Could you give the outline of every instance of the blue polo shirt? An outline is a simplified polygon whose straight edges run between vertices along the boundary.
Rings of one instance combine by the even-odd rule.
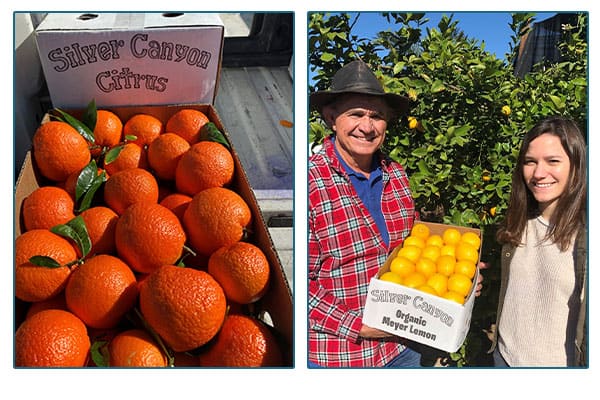
[[[381,167],[377,161],[377,157],[374,156],[369,178],[359,172],[354,171],[343,159],[339,154],[336,148],[334,147],[337,157],[348,175],[358,195],[375,221],[384,242],[389,246],[389,235],[383,214],[381,208],[381,201],[383,189],[383,183]]]

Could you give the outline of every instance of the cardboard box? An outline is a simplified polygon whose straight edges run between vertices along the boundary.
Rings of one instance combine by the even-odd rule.
[[[475,299],[473,286],[463,305],[458,303],[411,288],[378,279],[384,272],[389,271],[391,262],[401,248],[397,247],[391,254],[370,283],[363,316],[363,323],[367,325],[407,339],[449,352],[456,352],[462,344],[469,330],[472,311]],[[431,234],[440,234],[451,225],[431,223],[424,223],[430,227]],[[479,229],[456,226],[452,226],[462,233],[469,231],[476,233],[481,237]],[[476,282],[479,272],[478,268],[472,282]]]
[[[271,268],[270,285],[267,293],[256,303],[252,305],[255,314],[265,321],[272,325],[281,341],[285,367],[293,366],[293,307],[291,291],[265,222],[238,156],[233,146],[232,153],[235,165],[235,173],[234,180],[230,188],[235,191],[246,201],[252,212],[252,237],[248,240],[262,249],[268,260]],[[111,107],[110,110],[114,112],[124,121],[139,113],[147,113],[153,115],[165,123],[171,115],[183,108],[192,108],[203,112],[224,134],[231,146],[231,141],[216,111],[212,105],[189,105],[130,107]],[[31,192],[45,183],[43,177],[38,173],[30,151],[20,172],[15,190],[15,238],[22,232],[21,210],[22,202]],[[24,310],[20,310],[17,303],[16,322]],[[73,116],[78,116],[77,112],[72,112]]]
[[[159,105],[192,103],[203,104],[214,104],[217,91],[222,55],[224,28],[218,14],[204,13],[49,13],[35,31],[38,50],[53,107],[62,108],[79,108],[94,98],[98,107],[144,105]]]

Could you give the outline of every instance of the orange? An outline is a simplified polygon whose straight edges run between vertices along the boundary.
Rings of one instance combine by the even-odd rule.
[[[461,274],[452,274],[448,279],[448,290],[461,294],[463,296],[467,296],[470,290],[472,285],[472,281],[467,277]]]
[[[438,258],[440,255],[440,248],[436,246],[432,245],[426,245],[421,254],[421,258],[429,259],[430,260],[434,262],[436,262]]]
[[[230,314],[226,318],[220,331],[217,336],[215,342],[207,350],[199,355],[199,365],[207,367],[276,367],[282,365],[282,354],[278,342],[268,326],[256,318],[237,314]]]
[[[159,190],[158,184],[154,176],[146,170],[138,168],[133,168],[117,172],[108,179],[104,186],[104,201],[115,212],[120,215],[124,212],[126,208],[133,204],[140,202],[157,203]]]
[[[422,249],[425,247],[425,240],[420,237],[416,236],[409,236],[405,238],[403,242],[403,246],[413,246],[418,247]]]
[[[73,314],[67,311],[54,309],[48,309],[40,312],[25,320],[18,328],[15,335],[15,365],[19,367],[83,367],[86,363],[90,346],[90,340],[88,336],[86,327],[82,321]]]
[[[403,256],[397,255],[392,261],[390,265],[390,271],[396,274],[401,277],[403,277],[415,271],[415,264],[410,260]]]
[[[163,205],[174,213],[182,223],[184,213],[192,199],[193,198],[185,194],[177,193],[172,193],[167,195],[161,200],[159,204]]]
[[[229,150],[224,146],[216,142],[202,141],[191,146],[191,148],[181,156],[175,170],[175,181],[178,191],[185,194],[193,195],[205,189],[213,187],[223,187],[230,184],[234,175],[234,160]]]
[[[192,109],[182,109],[171,116],[166,123],[166,131],[175,133],[185,139],[188,143],[193,144],[199,141],[201,128],[209,121],[208,117],[201,111]]]
[[[109,356],[109,366],[114,367],[167,367],[167,360],[160,348],[153,339],[148,332],[141,329],[129,329],[119,333],[110,341],[108,348]]]
[[[89,255],[101,254],[111,254],[116,251],[115,240],[115,232],[118,215],[110,208],[102,206],[97,206],[86,209],[80,214],[86,226],[92,245]]]
[[[438,259],[436,263],[437,267],[437,272],[448,277],[454,273],[455,266],[456,262],[455,258],[449,255],[441,255]]]
[[[438,296],[442,296],[447,290],[447,285],[448,277],[439,273],[435,273],[427,279],[426,284],[434,289]]]
[[[190,144],[180,136],[174,133],[163,133],[150,144],[147,151],[148,159],[148,163],[158,178],[165,180],[174,180],[176,167],[182,155],[190,149]]]
[[[65,288],[65,298],[69,310],[79,317],[88,327],[103,329],[114,328],[128,310],[133,308],[137,300],[138,290],[136,278],[130,267],[118,258],[110,255],[100,254],[89,259],[73,271]]]
[[[391,271],[387,271],[380,276],[379,279],[383,281],[386,281],[398,284],[402,284],[402,279],[400,275]]]
[[[415,288],[425,284],[427,280],[424,275],[418,272],[412,272],[403,277],[402,281],[402,285],[412,288]]]
[[[149,145],[153,141],[163,132],[163,123],[157,118],[148,114],[141,113],[133,116],[126,121],[123,127],[123,132],[124,136],[134,136],[137,138],[132,141],[142,147]]]
[[[444,255],[448,256],[455,257],[455,255],[456,249],[454,245],[448,245],[444,244],[440,249],[440,255]]]
[[[108,162],[104,161],[104,167],[109,176],[126,169],[137,168],[148,169],[147,150],[135,143],[126,143],[121,146],[120,151],[116,157]]]
[[[450,245],[457,245],[461,238],[461,233],[455,228],[446,228],[442,234],[442,237],[445,244]]]
[[[216,335],[224,321],[226,309],[226,298],[222,288],[214,278],[206,272],[190,268],[186,268],[169,265],[163,265],[149,275],[141,286],[139,300],[141,312],[146,321],[174,352],[189,351],[205,344]]]
[[[182,254],[186,238],[183,228],[176,215],[164,206],[156,203],[136,203],[126,209],[117,222],[115,233],[115,240],[118,256],[136,272],[149,273],[155,270],[162,265],[175,264]]]
[[[193,249],[202,254],[209,255],[221,247],[230,245],[242,239],[246,229],[251,221],[251,211],[244,199],[232,190],[225,188],[211,188],[200,192],[194,196],[184,214],[183,224],[191,245]]]
[[[455,256],[458,261],[464,260],[469,261],[476,264],[479,258],[479,254],[478,249],[466,242],[462,242],[457,245],[456,250]]]
[[[270,269],[268,261],[261,249],[252,244],[244,242],[237,242],[232,245],[218,249],[210,257],[208,263],[208,271],[217,281],[222,287],[228,300],[241,304],[247,304],[252,303],[260,299],[266,291],[268,286]]]
[[[49,309],[53,309],[68,310],[64,294],[64,290],[57,295],[44,301],[40,301],[31,303],[27,311],[25,318],[28,318],[37,313],[41,311]]]
[[[121,140],[123,128],[123,123],[117,115],[110,111],[106,110],[97,110],[96,119],[96,124],[93,132],[94,136],[94,144],[103,148],[111,148],[117,145]],[[99,151],[93,151],[94,154],[99,154]]]
[[[437,294],[436,290],[427,284],[426,283],[417,287],[416,288],[416,289],[432,295],[437,296]]]
[[[41,229],[49,229],[56,225],[62,224],[66,223],[75,217],[74,210],[74,201],[67,191],[55,186],[43,186],[36,189],[28,196],[24,200],[22,206],[22,214],[24,226],[26,230]]]
[[[416,262],[415,266],[415,270],[423,275],[427,278],[437,272],[437,266],[435,262],[430,259],[426,258],[421,258]]]
[[[430,234],[430,230],[428,226],[422,223],[415,223],[412,228],[411,231],[411,235],[414,236],[419,237],[424,240],[428,238]]]
[[[468,231],[464,233],[463,233],[461,237],[461,242],[469,243],[470,244],[478,250],[481,244],[481,240],[477,234],[473,232]]]
[[[459,304],[464,304],[464,296],[456,292],[451,291],[447,291],[444,295],[440,296],[448,300],[450,300],[455,302]]]
[[[455,267],[455,273],[458,273],[464,275],[470,279],[473,279],[474,276],[476,271],[476,265],[473,263],[469,261],[464,260],[460,260],[456,262]]]
[[[71,271],[67,264],[75,262],[77,258],[76,250],[68,240],[47,230],[31,230],[18,236],[15,241],[15,296],[24,301],[31,302],[44,301],[56,296],[64,289]],[[52,268],[34,265],[29,261],[32,256],[44,256],[52,258],[62,266],[57,268]]]
[[[413,262],[414,263],[418,260],[420,256],[422,251],[420,247],[414,246],[412,246],[408,245],[410,246],[405,246],[400,249],[397,254],[397,256],[401,256],[406,258]]]
[[[64,181],[72,173],[80,170],[86,166],[91,160],[91,154],[88,146],[88,142],[72,127],[66,123],[58,121],[50,121],[41,125],[35,133],[32,140],[33,154],[36,164],[41,174],[45,177],[53,181]]]
[[[426,241],[426,245],[430,246],[435,246],[439,247],[443,246],[443,240],[441,236],[437,234],[433,234],[429,236]]]

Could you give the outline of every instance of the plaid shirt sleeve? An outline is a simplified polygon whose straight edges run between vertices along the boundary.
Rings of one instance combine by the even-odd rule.
[[[390,246],[386,246],[373,219],[356,193],[347,175],[337,161],[330,142],[326,141],[320,154],[312,157],[309,163],[309,187],[308,288],[309,357],[313,362],[333,366],[364,366],[383,365],[397,355],[404,348],[397,343],[364,339],[358,336],[362,323],[362,314],[370,280],[385,261],[391,249],[399,245],[411,229],[414,217],[414,207],[405,173],[398,164],[382,162],[384,184],[381,205],[390,236]]]

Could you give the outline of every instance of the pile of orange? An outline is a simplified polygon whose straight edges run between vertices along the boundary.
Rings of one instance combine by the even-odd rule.
[[[256,304],[269,289],[270,265],[263,251],[254,243],[249,229],[253,219],[250,208],[232,185],[235,171],[232,152],[225,145],[201,139],[200,130],[210,120],[201,111],[189,108],[177,111],[164,120],[149,114],[138,114],[124,120],[110,110],[98,110],[93,141],[67,123],[52,120],[41,125],[33,138],[33,159],[41,177],[40,187],[23,199],[20,218],[21,230],[15,240],[15,296],[20,312],[16,312],[15,366],[38,367],[126,366],[132,367],[183,366],[281,366],[283,353],[270,325],[263,324],[256,316]],[[257,340],[239,342],[239,337],[253,337]],[[235,310],[236,316],[229,318],[230,310]]]
[[[471,291],[479,257],[479,249],[481,245],[481,240],[478,234],[472,231],[466,231],[462,233],[454,227],[449,226],[438,234],[431,233],[429,226],[419,222],[414,225],[411,231],[390,263],[390,269],[381,275],[379,279],[396,283],[462,304]]]

